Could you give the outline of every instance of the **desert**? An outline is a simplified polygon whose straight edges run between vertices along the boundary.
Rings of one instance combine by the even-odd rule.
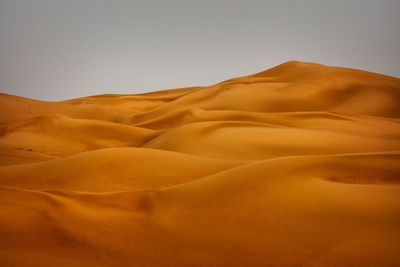
[[[0,266],[10,266],[268,266],[400,266],[400,79],[366,71],[298,61],[290,61],[258,73],[226,80],[214,85],[162,90],[148,93],[125,95],[112,94],[96,95],[54,102],[38,100],[0,93]]]

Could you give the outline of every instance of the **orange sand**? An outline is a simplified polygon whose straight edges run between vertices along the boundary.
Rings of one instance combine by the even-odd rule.
[[[212,86],[187,88],[132,95],[100,95],[58,102],[45,102],[4,94],[0,96],[0,266],[278,266],[400,266],[400,79],[362,71],[300,62],[289,62],[257,74],[228,80]]]

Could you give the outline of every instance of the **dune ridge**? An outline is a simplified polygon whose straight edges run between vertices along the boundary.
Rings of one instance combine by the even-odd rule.
[[[48,102],[0,93],[0,252],[0,266],[307,266],[400,266],[400,97],[400,79],[364,71],[296,61],[291,61],[258,73],[227,80],[211,86],[182,88],[132,95],[113,94],[92,96],[56,102]]]

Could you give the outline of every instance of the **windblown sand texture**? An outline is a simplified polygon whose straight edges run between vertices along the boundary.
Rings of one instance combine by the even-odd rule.
[[[300,62],[289,62],[256,74],[232,79],[212,86],[187,88],[132,95],[99,95],[58,102],[45,102],[4,94],[0,96],[0,266],[158,266],[400,266],[400,79],[362,71]]]

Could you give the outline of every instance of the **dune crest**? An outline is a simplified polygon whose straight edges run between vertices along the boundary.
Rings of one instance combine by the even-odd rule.
[[[307,266],[399,266],[400,260],[400,79],[364,71],[296,61],[291,61],[252,75],[230,79],[211,86],[173,89],[134,95],[100,95],[49,103],[0,93],[0,252],[0,266]]]

